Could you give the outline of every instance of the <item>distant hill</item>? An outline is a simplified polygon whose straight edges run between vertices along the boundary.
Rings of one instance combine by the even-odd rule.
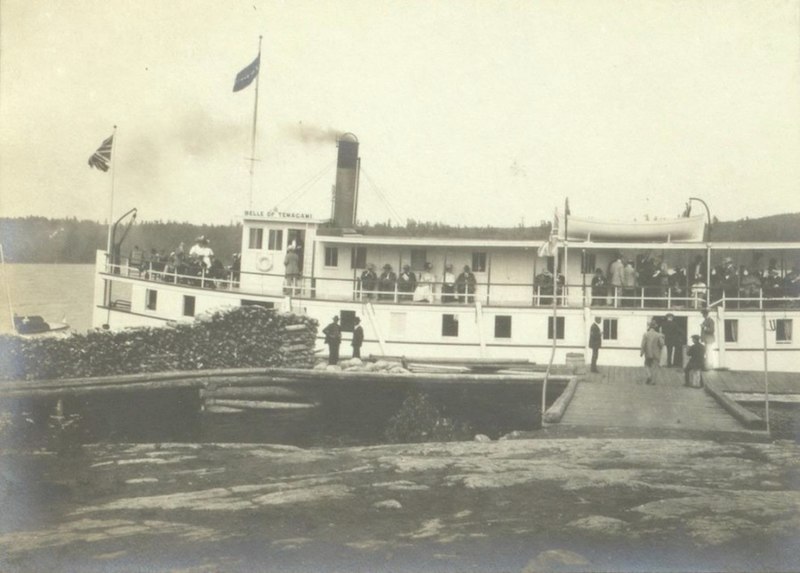
[[[0,218],[0,239],[8,262],[31,263],[93,263],[96,250],[105,248],[107,239],[107,226],[98,222],[74,218],[52,219],[41,217]],[[164,221],[136,222],[122,245],[123,257],[136,245],[147,252],[153,249],[169,254],[183,241],[187,249],[198,236],[203,235],[209,238],[216,254],[226,264],[230,263],[232,254],[241,249],[241,225],[197,225],[184,222]],[[410,220],[403,227],[383,223],[360,225],[359,230],[367,235],[515,239],[539,240],[547,238],[549,231],[549,224],[532,227],[462,227],[433,222],[422,222]],[[800,241],[800,212],[729,222],[713,221],[711,238],[715,241]],[[336,232],[332,229],[321,232]]]
[[[795,241],[800,242],[800,213],[790,213],[752,219],[748,218],[731,222],[716,222],[712,224],[712,241],[753,241],[757,242],[778,241]]]
[[[0,242],[4,247],[6,261],[22,263],[93,263],[97,249],[106,249],[108,227],[98,222],[73,218],[61,219],[50,219],[42,217],[26,217],[22,218],[0,218]],[[226,264],[230,262],[232,254],[241,249],[241,225],[196,225],[183,222],[153,222],[135,222],[122,245],[121,254],[126,257],[135,244],[148,253],[152,248],[168,254],[184,241],[187,251],[195,239],[202,234],[208,237],[215,252]],[[117,234],[118,240],[124,230],[120,227]]]

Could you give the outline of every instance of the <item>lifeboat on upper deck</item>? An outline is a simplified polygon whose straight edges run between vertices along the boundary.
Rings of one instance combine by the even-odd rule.
[[[640,222],[610,222],[570,216],[567,223],[567,240],[575,240],[611,242],[618,241],[669,242],[701,242],[704,236],[705,217],[700,215],[681,218]]]

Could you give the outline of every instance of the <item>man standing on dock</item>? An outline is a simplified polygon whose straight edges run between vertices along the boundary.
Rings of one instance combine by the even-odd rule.
[[[363,343],[364,335],[363,327],[361,325],[361,320],[359,317],[355,317],[354,321],[355,325],[353,331],[352,341],[351,344],[353,349],[352,354],[353,358],[361,358],[360,351],[361,347]]]
[[[664,335],[667,351],[667,367],[683,367],[682,345],[685,339],[685,335],[676,322],[672,313],[666,313],[666,320],[662,322],[662,331]]]
[[[591,367],[591,372],[598,373],[597,362],[600,349],[602,345],[602,333],[600,327],[601,321],[601,317],[597,316],[594,321],[590,329],[589,346],[592,350]]]
[[[705,369],[708,370],[713,368],[711,357],[711,349],[715,341],[715,323],[713,319],[706,308],[700,311],[703,317],[701,325],[701,340],[706,349],[705,360]]]
[[[338,364],[339,358],[339,349],[341,341],[341,329],[338,316],[334,316],[331,323],[324,328],[322,332],[325,336],[325,342],[329,347],[329,358],[328,363],[333,365]]]
[[[656,322],[652,321],[642,339],[640,355],[645,357],[645,366],[647,369],[647,376],[645,384],[655,384],[655,375],[660,367],[661,356],[665,343],[664,336],[657,330],[658,326]]]

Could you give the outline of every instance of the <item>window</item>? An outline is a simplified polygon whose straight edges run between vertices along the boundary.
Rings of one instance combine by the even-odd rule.
[[[556,339],[564,339],[564,317],[556,317]],[[553,340],[553,316],[548,317],[548,331],[547,338]]]
[[[602,321],[603,340],[618,340],[618,319],[614,318],[607,318]]]
[[[775,321],[776,342],[780,342],[787,343],[792,341],[792,319],[779,319]]]
[[[738,319],[724,319],[724,338],[725,342],[730,343],[734,343],[738,342]]]
[[[411,258],[410,265],[412,269],[417,270],[424,270],[427,259],[427,255],[426,250],[422,249],[411,249]]]
[[[268,239],[268,250],[273,251],[283,251],[283,230],[276,230],[272,229],[274,230],[269,230]]]
[[[472,252],[472,272],[486,272],[486,263],[487,257],[486,252]]]
[[[195,296],[184,295],[183,300],[183,316],[195,316]]]
[[[325,251],[324,266],[329,267],[338,267],[338,248],[334,247],[325,247]]]
[[[546,257],[547,264],[547,268],[551,273],[555,274],[554,267],[554,265],[555,257],[550,256],[552,257]],[[560,275],[561,265],[561,260],[559,260],[559,273]]]
[[[362,269],[366,268],[367,252],[366,247],[353,247],[351,250],[351,269]]]
[[[494,334],[495,338],[511,338],[511,331],[512,317],[509,315],[496,315],[495,318],[495,330]]]
[[[456,315],[452,314],[443,314],[442,317],[442,336],[454,337],[458,337],[458,319]]]
[[[340,327],[343,332],[353,332],[355,324],[356,312],[348,310],[340,310]]]
[[[263,243],[263,228],[249,228],[249,236],[248,249],[262,249]]]
[[[146,310],[157,310],[157,290],[146,289]]]
[[[405,336],[406,330],[406,313],[394,312],[390,312],[390,331],[393,336],[401,337]]]
[[[241,306],[259,306],[270,309],[274,308],[274,303],[269,301],[262,301],[246,299],[241,299]]]
[[[596,268],[596,254],[583,252],[582,261],[582,274],[593,274]]]

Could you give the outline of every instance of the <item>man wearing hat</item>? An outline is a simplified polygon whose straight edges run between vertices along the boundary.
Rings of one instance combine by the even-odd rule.
[[[361,358],[360,351],[361,347],[363,343],[364,335],[363,327],[361,325],[361,319],[358,317],[354,317],[354,326],[351,345],[353,349],[352,354],[353,358]]]
[[[390,300],[394,298],[394,291],[397,277],[393,271],[391,265],[387,263],[383,267],[383,271],[379,277],[378,286],[380,293],[380,299]]]
[[[366,269],[361,273],[360,282],[361,296],[362,300],[373,300],[376,296],[376,291],[378,279],[375,269],[375,265],[372,263],[368,263]]]
[[[706,350],[701,341],[701,336],[696,334],[692,336],[692,344],[687,350],[687,354],[689,359],[685,368],[685,382],[683,386],[692,387],[692,378],[699,378],[699,387],[703,387],[702,376],[701,372],[704,368]]]
[[[667,353],[667,367],[681,367],[682,363],[681,348],[685,339],[685,335],[674,319],[673,313],[667,313],[666,318],[662,323],[662,332],[664,336]]]
[[[300,259],[298,253],[293,245],[289,245],[284,259],[285,273],[285,286],[284,293],[293,296],[297,295],[299,291],[298,287],[300,283],[300,278],[301,274],[300,269]]]
[[[591,373],[598,373],[597,362],[600,349],[602,345],[602,332],[600,326],[602,321],[601,317],[596,316],[593,324],[590,329],[589,346],[592,350],[591,367]]]
[[[402,271],[399,276],[397,281],[398,285],[398,292],[402,293],[401,298],[404,300],[411,300],[417,283],[417,279],[415,273],[410,269],[410,265],[407,264],[403,266]]]
[[[341,342],[341,329],[338,316],[334,316],[331,323],[324,328],[322,332],[325,336],[325,342],[329,347],[329,364],[338,364],[339,358],[339,349]]]
[[[640,356],[644,356],[647,373],[645,384],[655,384],[655,375],[660,367],[660,363],[662,351],[665,344],[663,335],[658,330],[658,324],[653,320],[649,325],[647,332],[644,334],[641,345]]]

